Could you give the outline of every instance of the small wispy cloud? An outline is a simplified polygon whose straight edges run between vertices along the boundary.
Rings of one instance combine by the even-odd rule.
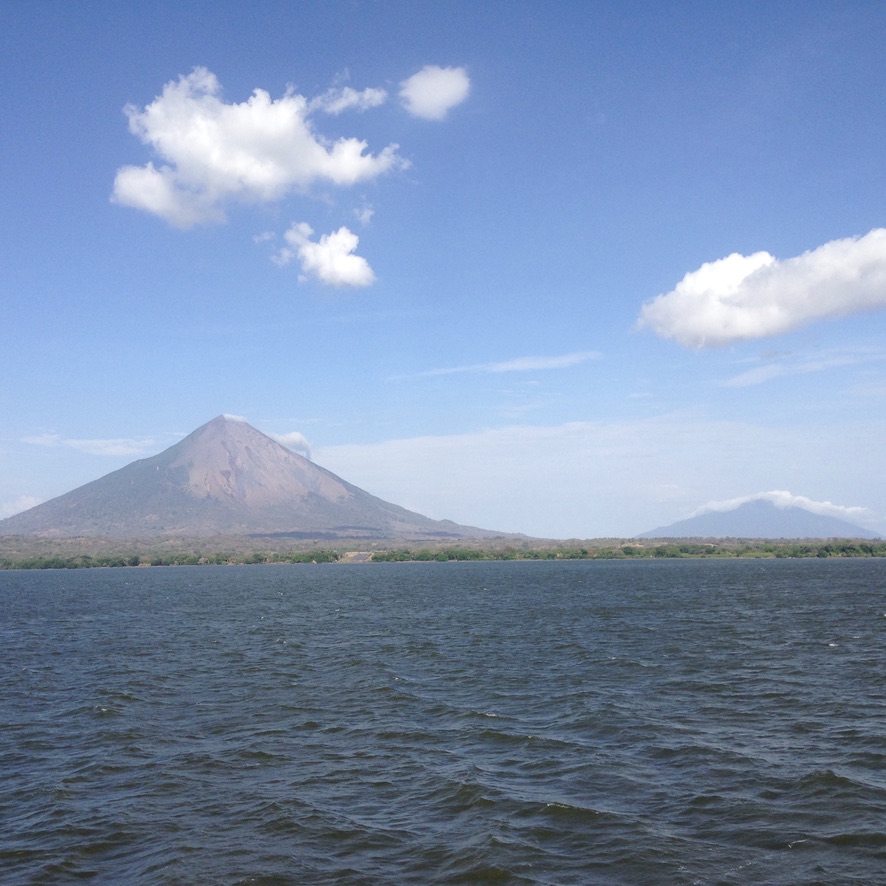
[[[29,495],[23,495],[12,500],[0,503],[0,519],[4,519],[29,509],[43,502],[43,499]]]
[[[499,373],[552,370],[566,368],[581,364],[602,357],[598,351],[581,351],[555,356],[525,356],[503,361],[472,364],[463,366],[433,369],[422,372],[420,376],[436,376],[466,373]]]
[[[368,226],[375,212],[375,211],[370,205],[363,205],[363,206],[354,210],[354,214],[360,224],[364,227]]]
[[[886,355],[872,351],[865,352],[824,354],[819,356],[802,358],[787,356],[767,360],[760,365],[731,377],[720,383],[722,387],[740,388],[758,385],[777,378],[824,372],[829,370],[875,362],[881,362],[886,359]]]
[[[280,434],[270,433],[269,436],[286,448],[301,454],[310,460],[311,456],[311,445],[305,436],[301,432],[295,431]]]
[[[120,457],[142,455],[156,450],[159,442],[154,438],[103,438],[89,439],[65,438],[56,433],[49,432],[38,435],[22,437],[22,442],[32,445],[44,447],[64,447],[92,455]]]
[[[332,115],[337,115],[346,110],[352,110],[363,111],[380,106],[387,100],[387,92],[380,88],[368,88],[360,91],[347,87],[333,87],[311,101],[308,106],[310,111],[319,110]]]

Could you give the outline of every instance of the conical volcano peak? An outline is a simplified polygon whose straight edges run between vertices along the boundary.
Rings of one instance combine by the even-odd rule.
[[[201,427],[206,428],[225,428],[234,433],[245,428],[256,433],[262,433],[253,427],[245,417],[228,413],[224,413],[217,416]]]
[[[57,498],[0,522],[0,535],[108,536],[113,537],[285,534],[322,538],[474,538],[497,534],[444,521],[436,521],[370,495],[254,428],[242,417],[220,414],[160,454],[138,461]]]
[[[331,502],[343,502],[352,495],[347,484],[256,429],[243,419],[219,415],[158,457],[167,456],[167,469],[173,471],[190,497],[242,504],[251,509],[273,506],[314,495]]]
[[[191,433],[188,437],[196,437],[210,434],[214,436],[227,435],[238,437],[243,437],[251,435],[257,435],[263,437],[268,436],[254,428],[244,417],[227,414],[220,414]]]

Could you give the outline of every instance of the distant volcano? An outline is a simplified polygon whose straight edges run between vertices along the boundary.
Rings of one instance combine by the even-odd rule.
[[[797,506],[779,507],[769,500],[750,500],[732,510],[707,512],[642,534],[638,538],[780,538],[789,539],[812,538],[850,538],[873,539],[879,538],[878,534],[844,520],[815,513]]]
[[[431,519],[382,500],[354,486],[269,438],[243,421],[220,415],[160,454],[136,462],[63,495],[0,522],[0,535],[80,536],[125,538],[226,535],[281,535],[317,538],[402,538],[425,539],[490,537],[501,534]]]

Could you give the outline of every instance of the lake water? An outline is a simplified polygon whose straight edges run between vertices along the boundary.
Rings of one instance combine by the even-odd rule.
[[[0,883],[420,884],[441,883],[635,884],[873,884],[886,882],[886,560],[448,563],[167,568],[0,573]]]

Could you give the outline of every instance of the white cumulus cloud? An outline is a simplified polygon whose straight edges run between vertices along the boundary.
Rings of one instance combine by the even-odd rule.
[[[774,490],[738,498],[710,502],[698,509],[690,515],[692,517],[711,512],[728,512],[752,501],[767,501],[781,509],[796,507],[821,515],[845,520],[850,522],[869,521],[873,516],[871,511],[865,507],[836,505],[828,501],[817,501],[782,490]]]
[[[443,120],[452,108],[460,104],[467,98],[470,91],[470,80],[465,69],[461,67],[441,67],[433,65],[427,65],[418,72],[402,82],[399,94],[403,105],[411,115],[430,120]]]
[[[309,117],[314,108],[336,114],[348,107],[368,108],[383,100],[378,89],[360,92],[347,88],[330,91],[314,103],[291,90],[276,100],[264,90],[256,88],[246,102],[225,103],[218,79],[207,69],[199,66],[190,73],[166,84],[160,95],[142,109],[130,104],[124,110],[132,133],[153,150],[160,165],[124,166],[117,171],[112,197],[115,202],[156,214],[175,226],[186,228],[198,223],[224,221],[224,203],[233,200],[252,202],[274,201],[319,181],[345,186],[372,179],[393,168],[405,166],[393,143],[376,154],[367,153],[368,143],[355,137],[328,141],[316,132]]]
[[[793,258],[779,260],[765,251],[746,256],[737,253],[702,265],[699,269],[686,274],[672,291],[658,296],[643,306],[637,325],[651,329],[658,335],[688,347],[701,348],[780,334],[814,320],[839,317],[865,310],[886,307],[886,229],[877,228],[864,236],[835,240]]]
[[[303,280],[312,277],[327,285],[364,287],[372,284],[375,279],[374,272],[366,259],[355,254],[360,238],[344,225],[336,231],[323,235],[316,241],[311,239],[315,231],[306,222],[292,225],[283,235],[288,245],[274,255],[274,261],[283,266],[296,257],[300,263]]]

